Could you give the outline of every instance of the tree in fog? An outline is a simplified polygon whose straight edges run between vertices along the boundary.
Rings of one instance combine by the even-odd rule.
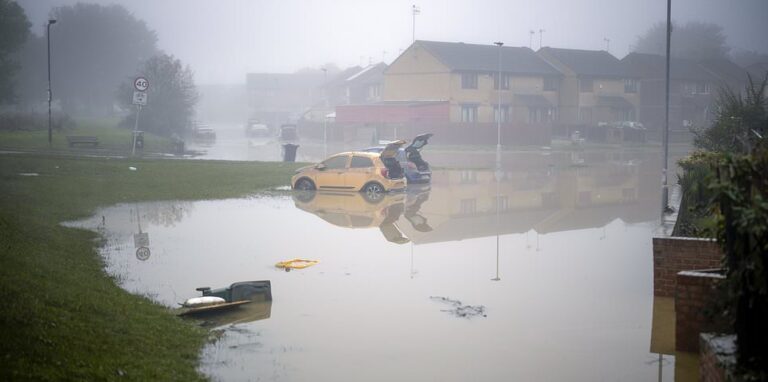
[[[671,55],[675,57],[697,60],[724,59],[728,58],[728,53],[730,49],[726,44],[726,37],[721,26],[712,23],[698,22],[690,22],[683,25],[673,24],[671,42]],[[642,53],[666,55],[666,23],[657,23],[642,35],[638,37],[632,51]]]
[[[146,77],[150,84],[147,94],[149,105],[142,107],[139,119],[140,129],[152,132],[165,136],[176,134],[181,135],[191,123],[198,98],[198,93],[194,83],[193,73],[189,66],[183,66],[180,60],[166,54],[161,54],[152,57],[143,64],[137,74]],[[134,76],[126,80],[118,89],[118,101],[123,107],[132,109],[133,82]],[[131,113],[123,120],[123,125],[127,127],[134,127],[135,113]]]
[[[114,90],[125,77],[132,74],[140,64],[157,53],[155,32],[149,29],[144,22],[136,18],[122,6],[79,3],[73,6],[54,7],[50,15],[59,22],[52,27],[51,38],[52,64],[54,95],[60,102],[65,112],[71,113],[103,115],[111,113],[114,99]]]
[[[16,2],[7,0],[0,0],[0,103],[11,102],[15,100],[15,90],[14,77],[20,66],[17,61],[17,57],[15,53],[21,48],[29,36],[30,24],[23,10]]]

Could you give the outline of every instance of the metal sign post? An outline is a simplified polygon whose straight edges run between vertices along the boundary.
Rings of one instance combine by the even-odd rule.
[[[134,86],[135,90],[133,94],[133,98],[132,103],[137,106],[137,109],[133,134],[132,145],[132,155],[135,155],[138,131],[138,124],[140,113],[142,107],[147,105],[147,91],[149,87],[149,81],[145,77],[139,76],[134,81]]]

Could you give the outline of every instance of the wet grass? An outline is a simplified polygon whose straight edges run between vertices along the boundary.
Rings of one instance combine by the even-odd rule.
[[[103,270],[103,264],[96,251],[98,236],[92,232],[59,226],[59,222],[90,216],[97,207],[123,202],[170,199],[204,199],[234,197],[256,192],[272,186],[287,184],[296,164],[163,160],[114,159],[88,159],[39,155],[0,155],[0,294],[3,300],[0,306],[0,380],[203,380],[196,370],[199,350],[208,337],[207,332],[170,314],[166,308],[124,291]],[[19,173],[37,173],[39,176],[23,176]]]
[[[28,130],[0,131],[0,148],[14,150],[46,150],[70,152],[82,152],[105,151],[117,153],[130,153],[132,146],[132,129],[118,128],[118,119],[100,118],[78,119],[74,121],[76,127],[61,129],[54,129],[52,133],[52,144],[49,149],[47,130]],[[145,132],[145,152],[173,152],[173,142],[169,139]],[[94,148],[89,145],[77,145],[70,148],[65,136],[96,136],[100,144]]]

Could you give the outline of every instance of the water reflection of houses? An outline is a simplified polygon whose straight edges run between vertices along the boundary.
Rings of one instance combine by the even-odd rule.
[[[602,227],[616,219],[629,223],[645,222],[657,218],[655,197],[644,190],[641,175],[642,162],[632,161],[610,161],[588,166],[563,165],[556,159],[553,164],[542,162],[529,168],[503,169],[497,188],[494,171],[489,169],[463,170],[442,170],[433,172],[433,183],[428,202],[423,204],[420,211],[429,221],[433,230],[429,232],[416,232],[407,225],[401,225],[405,234],[416,244],[421,244],[491,236],[497,234],[525,233],[531,230],[541,234],[570,230]],[[499,224],[496,219],[497,203],[499,208]]]

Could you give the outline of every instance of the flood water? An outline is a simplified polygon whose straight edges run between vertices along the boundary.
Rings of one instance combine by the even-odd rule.
[[[100,210],[93,218],[75,224],[101,231],[107,239],[102,251],[109,273],[117,276],[124,289],[148,296],[170,307],[198,294],[196,287],[223,287],[238,281],[271,280],[273,302],[215,318],[209,325],[224,331],[220,340],[203,349],[202,371],[216,380],[235,381],[423,381],[512,380],[625,381],[674,380],[675,356],[657,354],[651,336],[654,323],[653,272],[651,239],[660,222],[660,154],[641,150],[614,152],[505,154],[503,171],[478,168],[434,170],[433,185],[369,202],[359,194],[298,194],[277,190],[240,199],[186,202],[175,201],[119,205]],[[276,262],[295,258],[319,260],[317,266],[286,272],[275,267]],[[136,253],[145,244],[152,253]],[[457,310],[457,306],[472,306],[477,310]]]

